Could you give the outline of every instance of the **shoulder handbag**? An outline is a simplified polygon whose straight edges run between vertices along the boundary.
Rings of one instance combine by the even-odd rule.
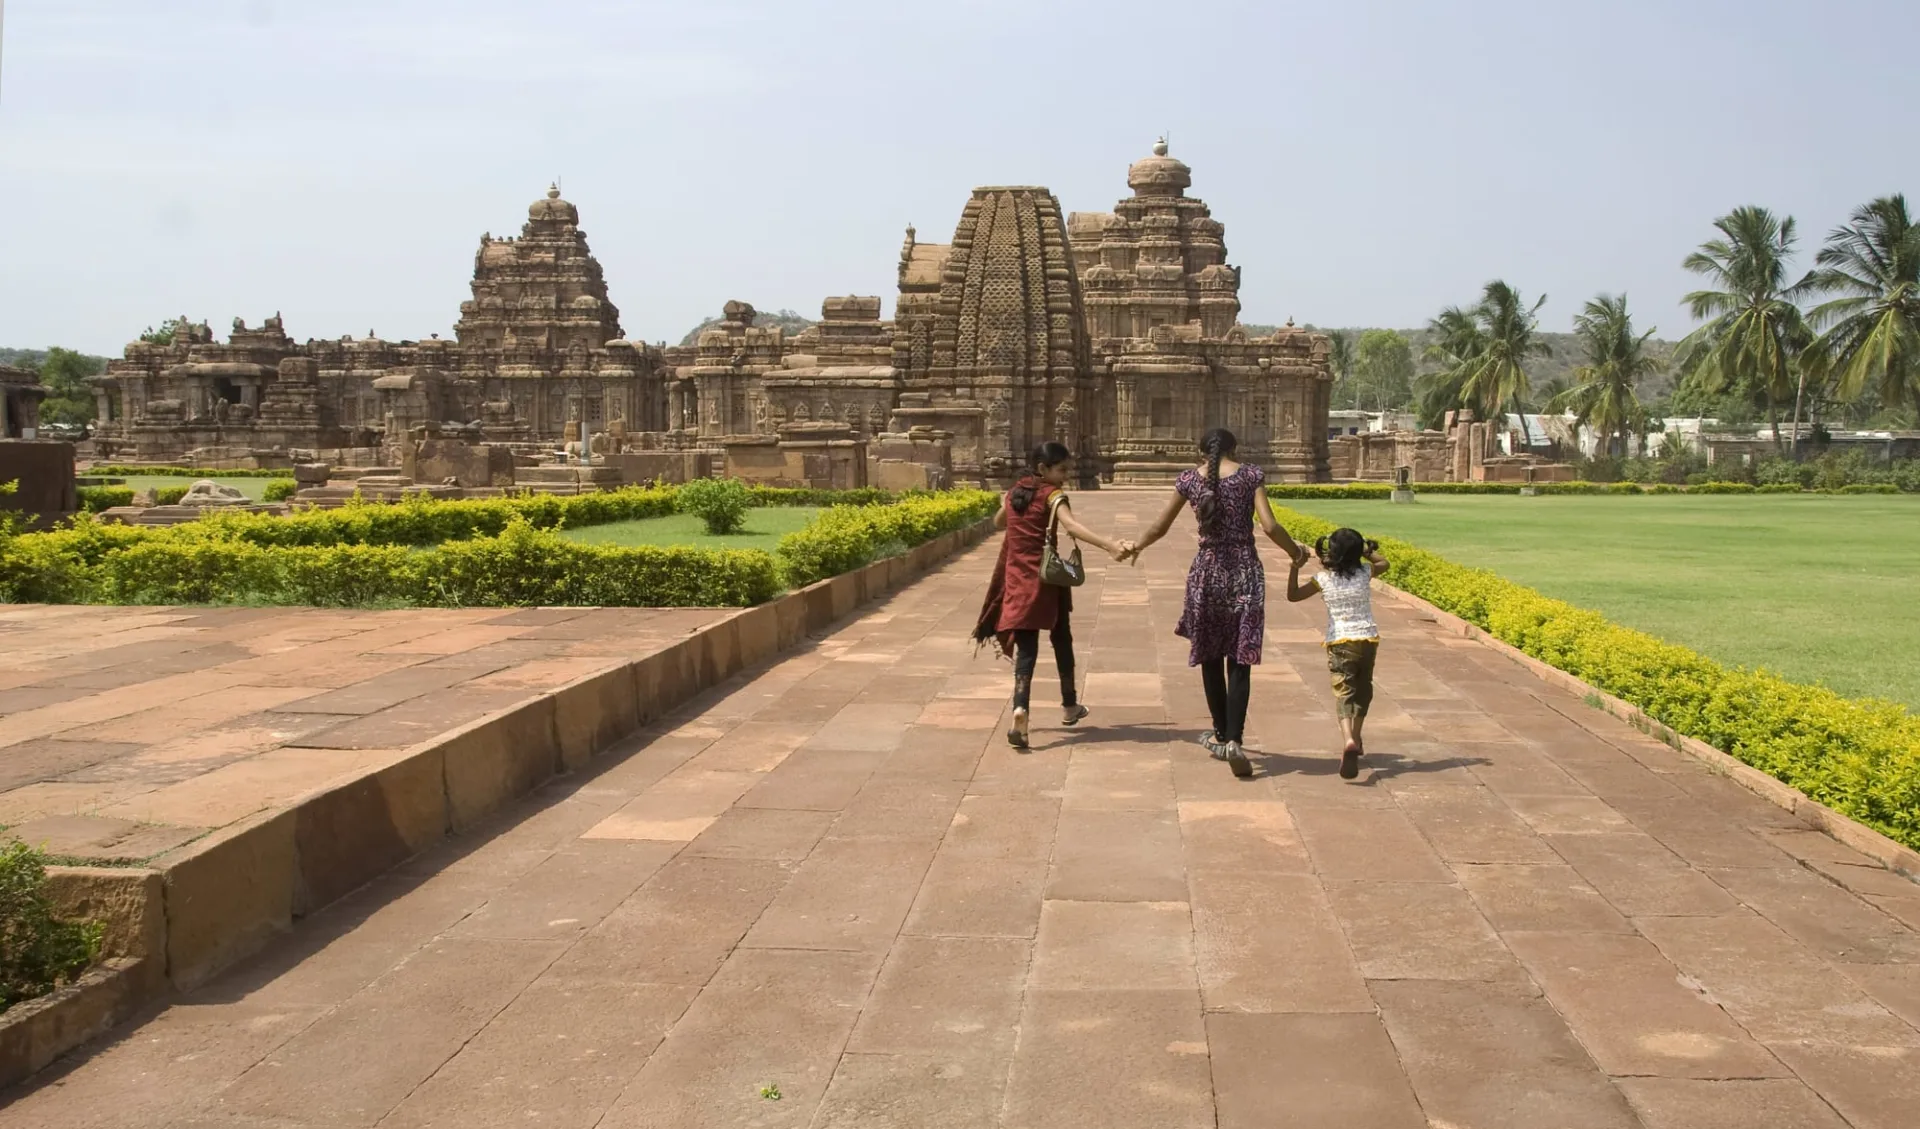
[[[1062,587],[1077,587],[1084,583],[1086,576],[1080,550],[1076,545],[1069,556],[1064,557],[1058,552],[1057,533],[1060,505],[1064,500],[1064,495],[1056,492],[1049,500],[1049,515],[1046,535],[1043,543],[1039,574],[1042,583]]]

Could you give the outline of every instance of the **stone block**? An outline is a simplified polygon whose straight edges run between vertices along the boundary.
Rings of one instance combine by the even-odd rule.
[[[542,697],[479,720],[436,741],[443,751],[450,829],[456,833],[466,830],[511,800],[529,792],[559,771],[562,764],[555,730],[553,698]]]
[[[461,487],[506,487],[516,483],[513,454],[507,446],[496,444],[475,444],[445,439],[426,439],[405,445],[402,462],[402,474],[420,483],[441,483],[452,477]]]
[[[242,958],[251,954],[291,926],[296,878],[295,812],[266,812],[238,822],[156,859],[154,865],[164,873],[167,926],[167,962],[170,981],[180,991],[196,987]]]
[[[144,991],[158,990],[165,977],[166,921],[163,877],[156,871],[142,868],[70,867],[49,867],[46,891],[59,920],[101,922],[106,926],[101,948],[102,957],[114,959],[124,958],[140,962],[135,979]]]
[[[594,755],[639,728],[639,706],[634,693],[635,686],[633,664],[622,662],[597,673],[586,676],[556,690],[552,695],[555,723],[561,763],[566,771],[576,771],[586,766]]]
[[[105,1032],[131,1015],[148,996],[139,986],[140,966],[158,962],[115,958],[88,970],[79,980],[44,997],[12,1006],[0,1018],[0,1088],[12,1087],[79,1045]]]
[[[18,482],[16,492],[0,496],[0,508],[22,512],[34,523],[44,526],[73,513],[79,508],[74,465],[74,448],[71,443],[46,440],[0,440],[0,482]]]
[[[383,769],[303,799],[294,812],[298,873],[294,912],[301,915],[320,909],[446,836],[449,827],[444,750],[436,746],[411,752]]]

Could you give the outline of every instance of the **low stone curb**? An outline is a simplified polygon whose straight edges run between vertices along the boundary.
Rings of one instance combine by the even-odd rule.
[[[1920,853],[1857,821],[1814,800],[1785,783],[1708,744],[1675,731],[1631,704],[1496,638],[1478,626],[1398,588],[1382,584],[1384,593],[1433,618],[1442,628],[1493,649],[1525,668],[1543,681],[1599,703],[1598,708],[1705,764],[1710,770],[1727,777],[1767,801],[1795,815],[1811,829],[1822,831],[1850,848],[1907,877],[1920,881]]]
[[[641,660],[615,661],[562,687],[540,693],[397,754],[383,765],[239,821],[137,867],[48,867],[49,891],[61,918],[105,921],[104,962],[78,983],[0,1015],[0,1088],[23,1079],[170,990],[188,990],[204,983],[290,929],[294,920],[322,908],[452,834],[459,834],[558,775],[580,770],[607,747],[740,671],[771,659],[992,534],[990,518],[890,557],[730,615]]]

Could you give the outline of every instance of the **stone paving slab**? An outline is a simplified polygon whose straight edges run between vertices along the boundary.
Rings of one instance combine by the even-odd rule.
[[[1,1099],[0,1127],[641,1126],[985,1127],[1248,1126],[1890,1129],[1911,1124],[1920,1093],[1920,888],[1411,607],[1383,601],[1379,694],[1362,778],[1341,782],[1316,606],[1270,601],[1266,662],[1255,674],[1249,737],[1257,775],[1240,782],[1193,744],[1205,704],[1176,637],[1185,528],[1138,569],[1100,566],[1077,595],[1076,634],[1094,716],[1073,731],[1050,724],[1052,682],[1041,681],[1033,751],[1003,744],[1008,669],[964,642],[997,546],[986,544],[783,659],[720,687],[594,762],[309,918],[279,944]],[[69,609],[0,609],[0,634],[28,631],[0,687],[43,690],[105,651],[173,694],[287,685],[360,707],[381,702],[378,680],[338,680],[357,654],[433,685],[426,663],[496,667],[421,694],[474,693],[564,672],[599,639],[587,616],[539,611],[408,620],[357,650],[352,615],[319,612],[307,623],[121,608],[110,631],[76,640]],[[8,801],[43,816],[134,810],[146,775],[73,779],[84,765],[140,764],[141,743],[107,737],[49,750],[62,733],[166,705],[150,691],[137,708],[72,709],[90,697],[24,696],[0,747],[66,770],[20,783]],[[267,674],[206,685],[234,660],[161,670],[265,642],[320,651],[312,684],[278,651]],[[1138,529],[1158,497],[1119,490],[1082,498],[1083,521]],[[344,748],[285,746],[249,778],[263,789]],[[248,716],[292,717],[299,698],[228,719],[206,702],[206,740]],[[310,714],[356,724],[411,699],[368,710]]]
[[[614,638],[636,660],[730,613],[727,609],[492,609],[372,611],[325,609],[198,609],[21,606],[0,607],[0,720],[0,823],[8,834],[77,861],[143,862],[204,834],[359,772],[385,751],[416,745],[525,697],[573,682],[607,660],[581,651],[584,643]],[[594,630],[555,635],[555,629],[584,619]]]

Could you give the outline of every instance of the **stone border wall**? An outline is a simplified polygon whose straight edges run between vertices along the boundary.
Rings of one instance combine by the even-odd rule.
[[[1498,639],[1473,624],[1403,590],[1383,583],[1380,591],[1430,617],[1445,631],[1477,642],[1506,656],[1545,682],[1581,696],[1588,703],[1598,702],[1598,708],[1671,746],[1796,817],[1813,830],[1819,830],[1895,872],[1920,882],[1920,853],[1816,801],[1787,784],[1706,743],[1676,732],[1632,705]]]
[[[171,991],[196,988],[290,930],[295,920],[324,907],[449,836],[458,834],[557,776],[582,769],[608,747],[743,670],[764,663],[983,540],[994,531],[991,517],[893,556],[730,615],[641,660],[619,660],[552,691],[543,692],[404,751],[364,774],[247,818],[157,858],[147,868],[48,867],[50,890],[61,916],[106,921],[103,962],[77,983],[0,1014],[0,1089],[17,1083]]]

